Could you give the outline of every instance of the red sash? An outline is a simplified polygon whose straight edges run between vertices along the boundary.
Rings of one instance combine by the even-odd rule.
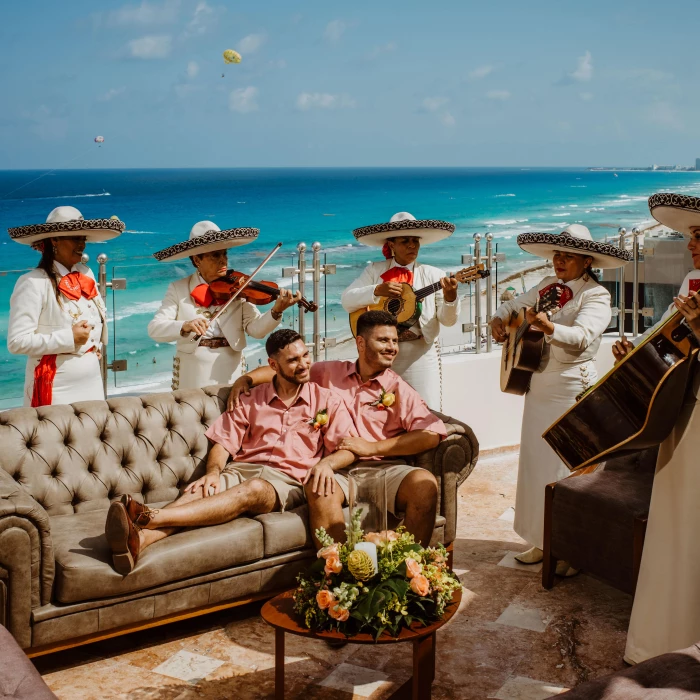
[[[34,370],[34,383],[31,404],[32,407],[51,405],[52,401],[52,392],[53,384],[56,374],[56,354],[44,355]]]
[[[413,275],[412,271],[405,267],[399,266],[394,266],[381,275],[381,279],[385,282],[394,282],[401,283],[405,282],[412,285],[413,281]]]

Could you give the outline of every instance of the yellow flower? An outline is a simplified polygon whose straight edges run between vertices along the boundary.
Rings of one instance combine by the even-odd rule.
[[[382,400],[382,404],[387,407],[392,406],[395,402],[396,398],[394,393],[389,392],[383,394]]]
[[[325,412],[320,412],[316,417],[316,421],[314,421],[322,426],[327,424],[329,419],[327,413]]]
[[[349,572],[359,581],[364,581],[368,580],[374,576],[374,567],[372,559],[368,553],[360,550],[354,550],[348,555],[347,564]]]

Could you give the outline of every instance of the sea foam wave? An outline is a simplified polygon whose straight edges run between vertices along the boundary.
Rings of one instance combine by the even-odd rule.
[[[529,219],[495,219],[497,220],[484,221],[485,225],[490,226],[504,226],[527,222]]]

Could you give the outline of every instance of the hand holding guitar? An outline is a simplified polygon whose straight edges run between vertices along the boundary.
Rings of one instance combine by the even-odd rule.
[[[456,277],[443,277],[440,281],[442,288],[444,301],[453,302],[457,299],[458,280]]]
[[[621,360],[633,349],[633,344],[624,338],[617,341],[612,345],[612,350],[616,364]]]
[[[384,282],[384,283],[377,285],[374,290],[375,297],[382,297],[397,298],[401,297],[403,288],[401,283],[394,282]]]
[[[503,343],[508,337],[508,333],[507,333],[502,319],[498,317],[494,317],[490,323],[492,336],[496,342]]]
[[[676,307],[682,314],[697,338],[700,340],[700,293],[695,292],[687,296],[681,294],[676,298],[674,298],[674,303]]]
[[[525,312],[525,317],[531,328],[537,331],[539,331],[547,335],[551,335],[554,331],[554,324],[549,319],[546,312],[538,311],[533,308],[528,308]]]

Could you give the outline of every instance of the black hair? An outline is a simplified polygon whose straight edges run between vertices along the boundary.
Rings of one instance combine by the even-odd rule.
[[[53,287],[56,298],[60,301],[58,286],[54,266],[55,258],[53,241],[49,238],[47,238],[42,241],[43,245],[41,258],[36,267],[45,271]]]
[[[195,257],[197,256],[189,256],[190,259],[192,264],[196,269],[197,267],[195,260]]]
[[[587,265],[584,271],[584,275],[586,275],[595,282],[599,284],[599,279],[597,274],[592,270],[592,263],[593,265],[592,261],[591,263]]]
[[[273,357],[290,344],[302,339],[299,333],[294,330],[289,328],[275,330],[267,339],[265,346],[268,357]]]
[[[396,317],[386,311],[372,310],[361,314],[357,322],[356,335],[366,337],[367,333],[376,327],[381,326],[389,326],[397,328],[398,324]]]

